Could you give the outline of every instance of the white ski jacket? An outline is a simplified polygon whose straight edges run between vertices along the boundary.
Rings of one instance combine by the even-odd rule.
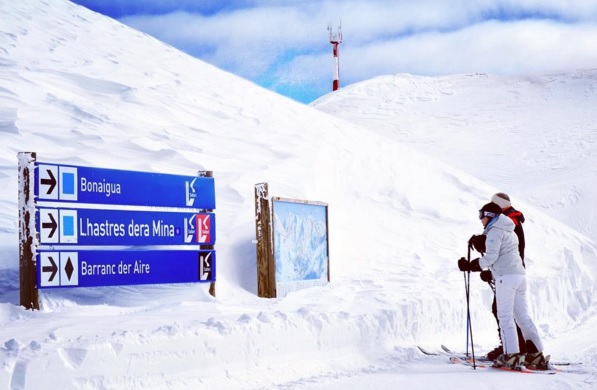
[[[526,274],[525,268],[523,267],[518,248],[519,242],[514,230],[515,225],[510,218],[500,213],[499,216],[491,220],[485,228],[484,233],[486,236],[486,252],[484,256],[479,259],[479,264],[482,269],[490,269],[494,277],[512,274]]]

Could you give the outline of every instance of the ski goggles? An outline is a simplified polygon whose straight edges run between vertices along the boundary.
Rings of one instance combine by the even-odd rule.
[[[484,217],[488,217],[492,218],[497,216],[497,214],[493,212],[487,211],[479,210],[479,219],[483,219]]]

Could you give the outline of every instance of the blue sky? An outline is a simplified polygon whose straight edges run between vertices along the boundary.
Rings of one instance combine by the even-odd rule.
[[[492,73],[499,74],[555,71],[597,67],[597,1],[591,0],[279,0],[228,1],[209,0],[73,0],[77,3],[151,35],[193,56],[300,102],[308,103],[331,91],[334,65],[327,27],[342,24],[343,42],[340,46],[340,86],[344,86],[381,75],[404,73],[433,76],[462,73]]]

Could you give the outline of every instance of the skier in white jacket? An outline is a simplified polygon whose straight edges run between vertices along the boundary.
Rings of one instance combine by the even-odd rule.
[[[484,233],[486,237],[486,252],[482,257],[469,262],[463,259],[459,260],[458,264],[460,271],[480,271],[487,268],[491,271],[495,281],[497,308],[502,340],[504,347],[504,354],[499,356],[495,361],[497,365],[514,367],[518,364],[522,364],[530,368],[546,368],[548,363],[543,356],[543,345],[536,327],[528,313],[526,271],[522,264],[518,247],[518,239],[514,231],[515,225],[510,218],[502,214],[500,206],[492,202],[483,206],[479,212],[479,217],[484,227]],[[520,354],[515,321],[519,326],[527,342],[532,348],[523,357]]]

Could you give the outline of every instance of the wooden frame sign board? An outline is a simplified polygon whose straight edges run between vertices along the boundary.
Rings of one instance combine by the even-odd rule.
[[[278,197],[270,198],[267,183],[257,183],[255,188],[256,251],[257,259],[257,288],[259,297],[272,298],[286,296],[289,292],[310,287],[324,285],[330,282],[328,218],[328,204],[322,202],[287,199]]]

